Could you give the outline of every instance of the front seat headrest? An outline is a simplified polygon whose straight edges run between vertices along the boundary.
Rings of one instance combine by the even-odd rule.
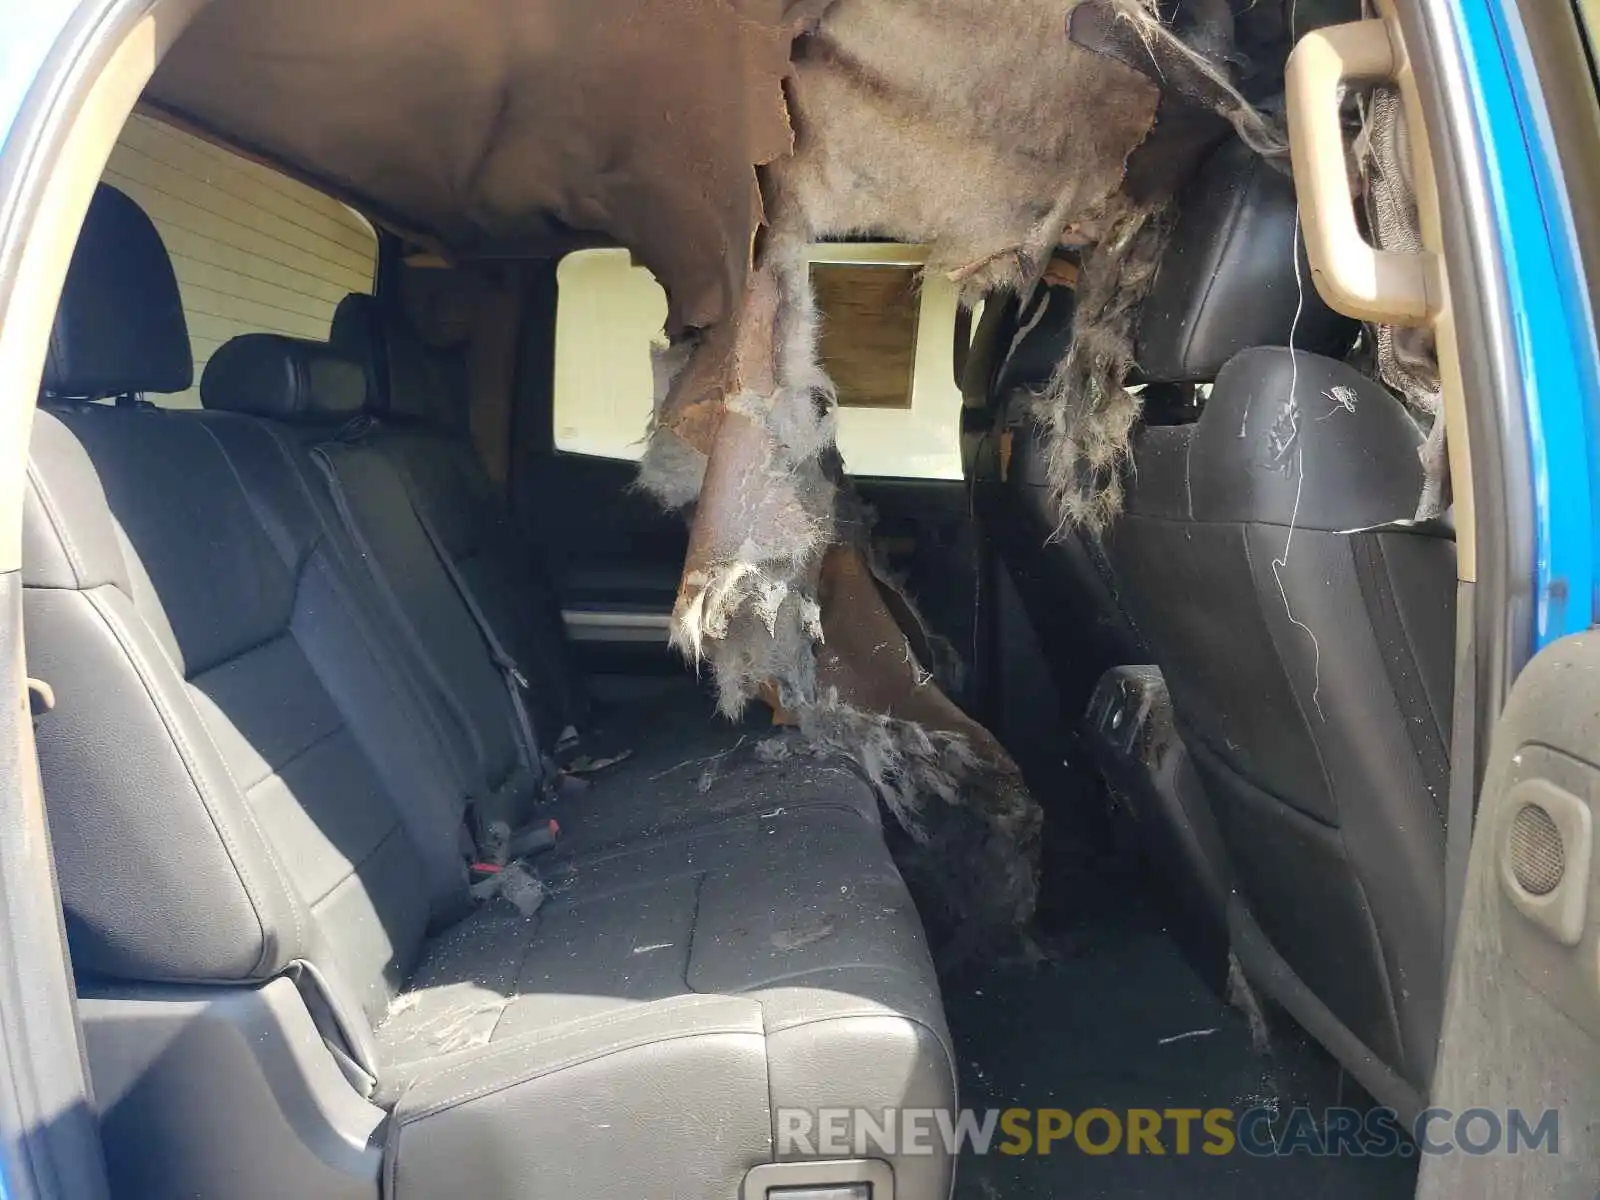
[[[365,410],[367,398],[366,379],[361,367],[325,343],[266,333],[249,333],[233,338],[218,349],[207,363],[201,382],[201,400],[206,408],[240,413],[295,423],[325,423],[347,420]]]
[[[93,197],[70,264],[49,345],[42,388],[50,396],[93,399],[139,393],[179,393],[192,386],[194,369],[185,316],[172,262],[153,223],[132,199],[102,183]]]
[[[1356,323],[1328,308],[1314,287],[1301,240],[1297,277],[1296,248],[1297,201],[1292,181],[1240,141],[1232,140],[1214,153],[1179,199],[1179,216],[1141,312],[1136,356],[1138,378],[1151,383],[1206,383],[1214,381],[1225,363],[1242,350],[1263,346],[1289,346],[1292,331],[1295,349],[1342,359],[1355,340]]]

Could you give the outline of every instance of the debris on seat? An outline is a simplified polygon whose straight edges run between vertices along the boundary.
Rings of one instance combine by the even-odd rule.
[[[1399,89],[1383,85],[1374,88],[1362,111],[1362,128],[1355,147],[1367,217],[1376,246],[1385,251],[1408,253],[1421,251],[1423,244],[1407,125]],[[1440,518],[1450,505],[1451,495],[1438,352],[1432,327],[1376,324],[1370,329],[1377,377],[1403,400],[1429,434],[1419,451],[1425,480],[1413,519],[1423,521]]]

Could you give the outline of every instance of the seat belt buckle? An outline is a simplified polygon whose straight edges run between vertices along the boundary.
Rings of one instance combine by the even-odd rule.
[[[560,833],[560,824],[554,819],[548,819],[533,822],[519,830],[512,836],[508,849],[510,858],[514,860],[526,858],[553,848],[557,843]]]
[[[500,898],[507,900],[526,918],[534,915],[542,905],[548,893],[543,881],[530,869],[518,860],[497,868],[492,864],[474,864],[474,869],[483,868],[475,874],[468,892],[474,902],[481,903]]]
[[[508,660],[506,667],[508,674],[515,684],[523,691],[528,691],[530,686],[528,680],[514,661]]]

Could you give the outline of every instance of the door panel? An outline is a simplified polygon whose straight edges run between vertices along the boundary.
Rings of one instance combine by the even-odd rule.
[[[606,670],[677,669],[676,656],[662,653],[687,545],[686,516],[662,512],[651,498],[631,488],[637,468],[634,462],[553,452],[530,465],[521,495],[525,527],[537,533],[542,558],[557,581],[568,631],[581,658],[592,668]],[[880,552],[895,577],[903,583],[935,631],[950,643],[959,661],[970,666],[979,655],[974,619],[979,553],[963,483],[951,480],[859,479],[855,485],[876,515],[875,534]],[[975,673],[960,672],[963,693]]]
[[[663,512],[650,497],[632,488],[638,465],[630,461],[552,452],[528,465],[519,497],[523,506],[523,527],[536,535],[541,560],[556,582],[567,631],[580,660],[592,670],[676,670],[674,658],[666,653],[668,622],[687,546],[687,525],[682,515]]]
[[[1557,1111],[1556,1150],[1524,1148],[1521,1153],[1429,1155],[1422,1164],[1419,1195],[1434,1200],[1458,1197],[1594,1197],[1600,1189],[1600,1153],[1595,1124],[1600,1117],[1600,873],[1591,847],[1600,800],[1600,635],[1585,633],[1562,638],[1542,651],[1519,677],[1494,735],[1473,838],[1432,1103],[1456,1114],[1478,1107],[1490,1109],[1509,1125],[1513,1109],[1532,1130],[1547,1110]]]

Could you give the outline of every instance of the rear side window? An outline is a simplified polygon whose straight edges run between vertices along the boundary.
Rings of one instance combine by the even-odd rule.
[[[848,470],[862,476],[949,479],[962,478],[959,435],[961,400],[956,378],[956,341],[967,324],[959,322],[956,288],[942,277],[921,275],[924,253],[919,247],[890,244],[825,244],[812,247],[812,276],[821,318],[819,354],[838,391],[838,444]],[[628,460],[641,457],[654,394],[650,348],[662,343],[667,297],[648,270],[633,263],[626,249],[599,249],[572,252],[559,263],[554,388],[554,441],[557,451]]]
[[[185,393],[148,398],[167,407],[198,407],[198,383],[208,359],[222,343],[239,334],[258,331],[326,339],[335,306],[346,293],[372,291],[377,257],[377,237],[369,222],[347,206],[273,170],[144,115],[131,117],[109,160],[104,180],[129,195],[151,216],[172,258],[184,305],[195,363],[195,386]]]

